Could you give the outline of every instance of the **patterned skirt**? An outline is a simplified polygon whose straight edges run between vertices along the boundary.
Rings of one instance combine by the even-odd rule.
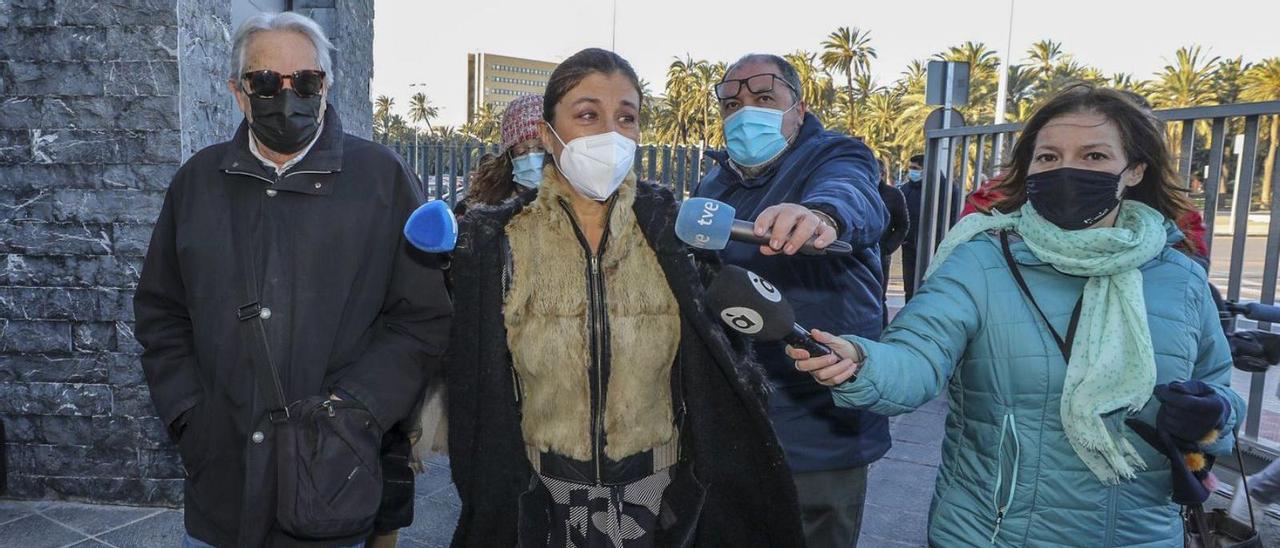
[[[540,480],[550,493],[552,501],[551,518],[552,528],[547,546],[571,548],[640,548],[653,546],[663,494],[671,481],[670,468],[628,484],[615,486],[584,485],[539,475]]]

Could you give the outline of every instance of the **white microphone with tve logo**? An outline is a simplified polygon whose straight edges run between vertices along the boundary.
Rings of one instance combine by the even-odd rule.
[[[723,250],[730,240],[768,246],[772,235],[756,236],[752,223],[735,218],[736,210],[728,204],[707,198],[690,198],[682,204],[675,226],[676,235],[688,245],[702,249],[713,250]],[[807,255],[823,255],[846,256],[852,253],[852,248],[847,242],[836,240],[823,249],[814,248],[812,239],[800,248],[799,253]]]
[[[756,274],[736,266],[728,265],[723,268],[708,288],[708,302],[713,312],[728,326],[738,332],[762,341],[782,341],[796,348],[804,349],[813,357],[831,354],[830,348],[812,338],[807,330],[795,323],[794,311],[777,288]],[[860,361],[862,356],[843,356]]]

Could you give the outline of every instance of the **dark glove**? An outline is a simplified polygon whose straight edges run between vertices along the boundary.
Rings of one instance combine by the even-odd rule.
[[[1227,336],[1234,367],[1241,370],[1253,373],[1264,372],[1271,366],[1264,357],[1265,349],[1252,332],[1245,331],[1231,334]]]
[[[1217,440],[1230,412],[1230,408],[1226,400],[1204,382],[1195,379],[1155,386],[1154,393],[1162,404],[1158,414],[1156,427],[1160,430],[1168,432],[1184,449],[1195,449],[1199,445],[1208,445]]]
[[[1237,368],[1251,372],[1263,372],[1272,365],[1280,363],[1280,335],[1262,331],[1240,331],[1227,336],[1234,364]]]
[[[1215,458],[1204,452],[1203,447],[1217,440],[1231,410],[1225,399],[1202,381],[1191,380],[1155,386],[1154,394],[1161,404],[1154,427],[1134,418],[1127,419],[1126,424],[1148,443],[1170,459],[1173,489],[1172,500],[1181,505],[1201,505],[1211,494],[1206,484]]]

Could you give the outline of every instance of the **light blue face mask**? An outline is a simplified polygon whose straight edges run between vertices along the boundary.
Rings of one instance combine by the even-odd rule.
[[[513,173],[515,181],[522,186],[529,188],[537,188],[542,180],[542,169],[545,157],[545,153],[541,152],[534,152],[514,158],[513,163]]]
[[[908,180],[912,182],[919,182],[922,178],[922,170],[908,170],[907,175]]]
[[[783,116],[796,106],[798,101],[785,111],[749,106],[745,106],[724,120],[724,130],[728,154],[733,161],[741,166],[751,168],[761,166],[775,159],[786,149],[788,142],[782,131]]]

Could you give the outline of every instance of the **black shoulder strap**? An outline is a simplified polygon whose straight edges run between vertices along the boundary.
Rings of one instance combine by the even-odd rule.
[[[236,213],[237,209],[234,205],[229,208],[232,217],[231,222],[234,249],[232,256],[238,255],[243,269],[242,302],[246,303],[236,308],[237,319],[250,331],[251,346],[247,349],[254,364],[257,385],[267,399],[268,411],[273,421],[288,417],[287,404],[279,375],[272,357],[263,321],[265,309],[259,298],[258,277],[256,261],[259,248],[257,240],[244,233],[244,227],[249,217],[238,219]],[[237,197],[231,196],[233,204]]]
[[[1066,363],[1070,364],[1070,359],[1075,336],[1082,309],[1083,295],[1078,299],[1073,310],[1065,339],[1056,331],[1043,311],[1037,303],[1023,277],[1017,264],[1012,255],[1009,242],[1009,232],[1005,230],[1000,233],[1002,250],[1006,261],[1011,272],[1021,291],[1039,314],[1059,347]]]

